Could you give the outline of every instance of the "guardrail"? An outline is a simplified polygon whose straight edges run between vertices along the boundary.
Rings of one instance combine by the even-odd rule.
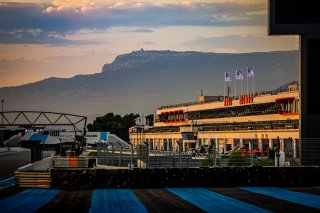
[[[95,158],[81,157],[53,157],[53,167],[56,168],[92,168],[94,163],[96,162],[96,160]]]

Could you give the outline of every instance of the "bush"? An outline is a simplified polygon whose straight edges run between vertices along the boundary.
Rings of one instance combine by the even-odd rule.
[[[206,159],[201,162],[201,166],[206,167],[213,167],[214,163],[214,161],[213,154],[208,154],[210,155],[207,155]],[[216,160],[216,166],[220,166],[220,161],[217,157]]]
[[[254,162],[254,166],[274,166],[275,164],[275,159],[273,158],[274,159],[262,158],[260,159],[256,159]]]
[[[229,157],[228,166],[234,167],[237,166],[243,167],[244,166],[250,166],[250,158],[247,158],[244,154],[243,156],[241,150],[236,150],[231,153]]]

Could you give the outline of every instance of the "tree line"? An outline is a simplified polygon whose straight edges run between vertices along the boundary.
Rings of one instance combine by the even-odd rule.
[[[141,115],[132,113],[128,114],[125,114],[123,117],[120,115],[110,112],[102,116],[98,117],[94,120],[92,124],[91,123],[87,125],[87,128],[89,132],[109,132],[113,134],[115,134],[122,139],[126,141],[129,141],[129,131],[128,131],[130,127],[135,126],[135,119],[139,117]],[[153,115],[151,114],[147,116],[147,118],[150,126],[153,126]]]

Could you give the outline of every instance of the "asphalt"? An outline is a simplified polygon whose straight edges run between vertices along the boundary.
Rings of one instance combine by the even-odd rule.
[[[47,213],[66,212],[73,212],[82,213],[87,212],[90,207],[91,201],[91,199],[93,191],[87,190],[80,190],[76,191],[63,191],[57,195],[54,199],[50,201],[45,205],[36,211],[39,212]]]
[[[205,212],[205,211],[190,203],[185,200],[179,198],[177,195],[173,194],[166,190],[162,189],[134,189],[133,191],[135,195],[145,207],[148,211],[149,212],[181,212],[186,213],[201,212]]]
[[[24,151],[20,152],[1,152],[0,155],[0,181],[3,180],[13,177],[16,170],[18,168],[25,165],[29,164],[31,161],[31,151]],[[49,157],[53,151],[44,151],[43,153],[43,157]]]
[[[297,188],[254,187],[247,187],[244,189],[236,187],[224,188],[175,188],[153,189],[102,189],[69,191],[56,189],[21,189],[12,186],[0,190],[0,213],[11,212],[140,212],[194,212],[257,212],[320,212],[320,208],[318,204],[320,201],[320,196],[314,195],[320,193],[320,188],[303,187]],[[273,195],[266,195],[264,191],[273,191]],[[302,197],[309,197],[309,200],[301,200]],[[289,196],[297,198],[288,200]],[[282,195],[283,190],[288,192]],[[314,202],[310,206],[308,202]]]

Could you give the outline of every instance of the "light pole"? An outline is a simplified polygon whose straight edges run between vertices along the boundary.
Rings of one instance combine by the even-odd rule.
[[[147,149],[147,155],[146,168],[149,168],[149,144],[145,141],[142,142],[146,145]]]
[[[177,140],[176,143],[177,141],[178,145],[179,150],[178,148],[179,154],[179,168],[182,168],[181,155],[181,151],[182,145],[183,145],[181,140]]]
[[[3,112],[3,105],[5,100],[3,98],[1,101],[2,108],[1,109],[1,116],[2,114],[1,118],[2,116],[1,130],[1,142],[0,146],[3,147],[3,129],[4,131],[3,126],[3,115],[4,117]]]
[[[59,143],[60,141],[59,146],[59,151],[60,149],[59,153],[59,156],[61,156],[61,148],[62,140],[59,136]]]
[[[123,147],[122,144],[118,141],[117,143],[119,144],[120,148],[119,162],[119,167],[123,166],[122,165],[122,151]]]
[[[131,159],[129,168],[130,170],[133,169],[133,143],[130,141],[128,141],[129,146],[130,144],[131,150]]]
[[[213,153],[213,167],[216,167],[216,140],[212,139],[211,138],[211,143],[213,146],[212,155]],[[210,153],[209,154],[210,156]]]
[[[291,154],[290,152],[291,163],[291,167],[295,166],[294,165],[294,157],[293,153],[294,155],[293,150],[293,141],[292,137],[289,137],[290,142],[291,146],[291,151],[290,149]]]
[[[253,165],[253,142],[250,138],[249,143],[250,149],[251,163],[251,168]]]

